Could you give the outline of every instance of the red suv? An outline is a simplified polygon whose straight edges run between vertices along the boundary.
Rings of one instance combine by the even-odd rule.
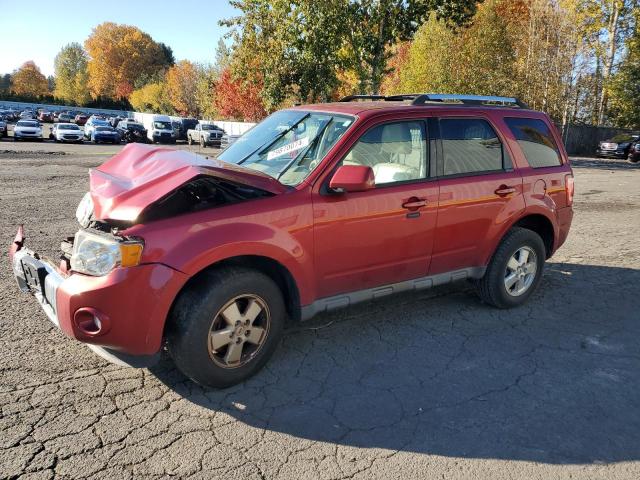
[[[287,320],[300,321],[322,312],[403,291],[420,289],[465,279],[474,283],[482,301],[500,308],[516,307],[526,301],[540,284],[544,263],[566,240],[572,218],[573,176],[561,139],[547,116],[511,98],[428,94],[385,97],[349,97],[340,102],[303,106],[276,112],[241,137],[213,160],[175,149],[131,144],[90,174],[90,190],[77,208],[78,232],[62,243],[62,260],[58,266],[26,248],[21,227],[10,250],[10,258],[20,289],[33,293],[50,319],[67,335],[85,343],[107,358],[132,365],[149,365],[165,346],[179,369],[202,385],[222,387],[238,383],[258,371],[273,353]]]

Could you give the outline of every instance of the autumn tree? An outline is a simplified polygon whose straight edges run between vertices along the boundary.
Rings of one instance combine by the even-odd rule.
[[[261,87],[259,83],[253,82],[249,82],[233,77],[230,68],[223,71],[216,85],[216,91],[214,103],[216,110],[223,118],[233,120],[254,122],[263,119],[267,114],[260,95]]]
[[[17,70],[13,73],[11,81],[12,81],[11,88],[12,92],[18,95],[22,95],[26,96],[35,97],[43,96],[49,93],[47,79],[41,72],[38,66],[32,61],[27,61]]]
[[[167,85],[161,81],[157,83],[150,83],[132,92],[129,97],[129,101],[134,110],[138,111],[168,114],[174,114],[167,91]]]
[[[54,93],[55,97],[62,99],[67,102],[79,105],[83,105],[90,100],[88,85],[88,56],[80,44],[76,43],[72,43],[62,48],[60,52],[56,55],[54,62],[56,83]]]
[[[197,100],[198,74],[197,66],[186,60],[182,60],[168,70],[166,76],[167,94],[173,108],[180,116],[198,116],[199,110]]]
[[[158,72],[167,69],[173,56],[168,54],[170,50],[153,40],[148,34],[133,26],[121,25],[110,22],[105,22],[94,28],[91,35],[85,42],[85,48],[89,56],[88,68],[89,76],[89,88],[93,96],[104,96],[114,98],[121,98],[128,97],[134,89],[136,80],[144,75],[151,78]]]

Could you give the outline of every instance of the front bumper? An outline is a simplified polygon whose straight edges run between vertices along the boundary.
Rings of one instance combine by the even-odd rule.
[[[596,151],[596,155],[600,157],[619,158],[624,159],[626,155],[625,151],[623,150],[610,150],[602,149],[598,148]]]
[[[42,133],[21,132],[15,132],[14,130],[14,137],[23,139],[24,138],[42,139]]]
[[[186,281],[187,276],[162,264],[148,264],[125,268],[116,268],[106,276],[96,277],[72,272],[67,273],[24,246],[24,234],[21,227],[8,253],[12,269],[20,290],[33,295],[49,319],[68,336],[87,344],[95,351],[112,362],[134,366],[148,366],[157,360],[161,347],[165,322],[174,299]],[[99,330],[86,329],[81,312],[94,311],[101,321]]]

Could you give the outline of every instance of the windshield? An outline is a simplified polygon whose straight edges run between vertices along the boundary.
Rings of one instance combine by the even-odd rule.
[[[74,124],[59,124],[57,128],[60,130],[80,130],[78,126]]]
[[[103,120],[93,120],[93,122],[92,122],[94,126],[107,126],[109,125],[108,122],[107,122]]]
[[[154,121],[153,125],[155,129],[164,130],[171,130],[172,128],[171,123],[169,122],[158,121]]]
[[[238,164],[263,172],[277,179],[283,184],[293,186],[302,182],[317,166],[354,121],[353,117],[321,112],[307,112],[299,110],[283,110],[273,114],[254,127],[229,146],[218,158],[226,162]]]
[[[38,122],[24,121],[20,121],[15,125],[19,126],[28,127],[39,127],[39,123]]]
[[[218,127],[214,126],[216,125],[206,124],[201,124],[201,129],[204,130],[218,130]]]

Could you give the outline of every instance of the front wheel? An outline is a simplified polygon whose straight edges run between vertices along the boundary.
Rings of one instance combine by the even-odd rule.
[[[224,388],[246,380],[261,369],[276,349],[284,327],[286,312],[281,291],[269,277],[260,272],[245,268],[235,267],[213,270],[205,273],[191,286],[181,294],[171,312],[167,346],[170,354],[179,370],[199,384],[210,387]]]
[[[505,235],[493,256],[484,276],[477,283],[478,294],[484,302],[499,308],[511,308],[521,305],[531,296],[538,286],[541,280],[546,256],[545,246],[540,236],[533,231],[525,228],[514,227]]]
[[[188,136],[188,137],[187,141],[188,145],[193,145],[193,140],[191,136]]]
[[[204,138],[201,137],[200,140],[200,146],[201,148],[205,148],[206,144],[205,143]]]

